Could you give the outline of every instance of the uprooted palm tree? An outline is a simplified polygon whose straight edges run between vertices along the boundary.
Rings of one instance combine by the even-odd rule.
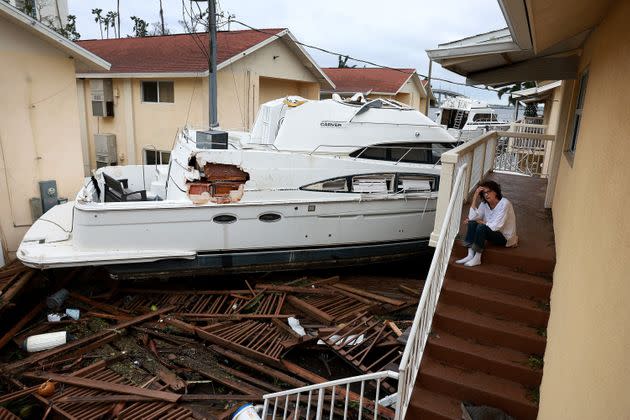
[[[536,86],[535,82],[531,81],[527,81],[523,82],[517,82],[512,85],[507,86],[500,89],[496,92],[500,100],[503,95],[507,93],[510,95],[508,99],[509,104],[515,105],[517,101],[517,98],[513,97],[511,93],[525,89],[532,88]],[[537,116],[537,108],[536,104],[532,103],[527,103],[524,114],[526,116]]]

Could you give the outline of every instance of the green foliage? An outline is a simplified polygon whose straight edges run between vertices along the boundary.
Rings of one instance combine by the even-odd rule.
[[[353,65],[351,66],[347,65],[347,62],[349,58],[350,57],[346,55],[346,56],[339,55],[338,60],[338,68],[355,68],[356,66],[357,65]]]
[[[26,14],[35,19],[37,19],[36,11],[35,6],[34,0],[26,0],[21,7],[18,7],[19,10]]]
[[[134,23],[134,25],[133,29],[134,33],[133,36],[136,37],[144,37],[148,35],[148,28],[149,24],[147,24],[147,22],[142,19],[132,15],[131,19]]]
[[[108,11],[104,19],[105,26],[106,30],[106,35],[108,39],[109,37],[109,29],[110,27],[114,29],[114,36],[116,33],[116,18],[118,17],[118,13],[113,11]]]
[[[517,82],[512,85],[501,88],[497,92],[499,99],[505,94],[511,94],[508,100],[510,104],[515,104],[516,99],[511,96],[512,93],[521,90],[530,88],[535,87],[535,82],[529,81],[524,82]]]
[[[78,32],[76,26],[76,15],[68,15],[66,25],[60,28],[58,28],[52,25],[49,26],[51,29],[68,39],[72,41],[76,41],[80,39],[81,35]]]
[[[91,13],[95,16],[94,21],[99,24],[101,39],[103,39],[103,28],[104,18],[102,15],[103,10],[99,8],[95,8],[93,9],[92,9]]]
[[[535,117],[539,116],[537,114],[538,110],[537,108],[537,104],[533,103],[528,103],[526,106],[524,113],[524,116],[527,117]]]
[[[544,361],[542,357],[537,355],[530,355],[528,359],[528,364],[530,368],[534,369],[539,370],[543,369],[544,365]]]

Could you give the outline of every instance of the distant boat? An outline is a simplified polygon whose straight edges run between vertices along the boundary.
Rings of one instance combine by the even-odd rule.
[[[184,129],[179,133],[167,165],[108,166],[98,169],[79,192],[74,202],[56,206],[41,217],[27,232],[17,252],[18,257],[27,267],[44,268],[105,265],[122,276],[183,270],[250,271],[387,260],[425,251],[433,228],[442,153],[456,145],[457,141],[442,128],[418,111],[384,99],[366,100],[356,94],[353,100],[334,99],[311,101],[296,97],[281,98],[262,105],[251,133]]]
[[[496,111],[489,107],[487,103],[462,96],[447,98],[440,106],[436,121],[457,139],[461,141],[467,141],[479,136],[484,132],[492,130],[508,130],[510,122],[499,120]]]

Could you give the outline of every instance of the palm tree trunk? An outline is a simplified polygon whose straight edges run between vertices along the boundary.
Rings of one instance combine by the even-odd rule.
[[[163,14],[162,0],[160,0],[160,8],[159,12],[161,21],[161,34],[164,35],[165,33],[164,15]]]

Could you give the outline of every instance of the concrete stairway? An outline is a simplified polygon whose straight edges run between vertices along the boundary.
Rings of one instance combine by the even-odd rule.
[[[502,248],[488,248],[484,253],[482,266],[464,267],[453,262],[467,252],[459,243],[455,245],[432,328],[406,419],[461,419],[460,403],[464,401],[499,408],[517,419],[535,419],[538,411],[537,400],[538,390],[542,377],[542,357],[545,352],[551,277],[555,263],[552,259],[519,255]]]

